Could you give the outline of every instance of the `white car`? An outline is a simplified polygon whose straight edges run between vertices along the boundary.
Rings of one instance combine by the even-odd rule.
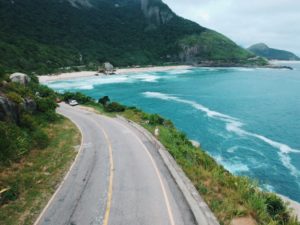
[[[75,100],[69,100],[68,102],[70,106],[74,106],[78,105],[78,102]]]

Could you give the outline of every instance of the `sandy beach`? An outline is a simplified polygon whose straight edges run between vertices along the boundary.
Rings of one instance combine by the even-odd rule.
[[[95,76],[96,74],[103,75],[105,74],[100,74],[96,71],[82,71],[80,72],[74,72],[57,74],[48,75],[44,75],[38,76],[38,78],[41,83],[44,83],[53,81],[64,80],[74,79],[78,78],[91,77]],[[181,65],[179,66],[163,66],[151,67],[131,68],[127,68],[117,69],[115,73],[118,75],[130,73],[135,73],[152,72],[156,72],[172,70],[181,70],[193,68],[192,66],[185,65]]]

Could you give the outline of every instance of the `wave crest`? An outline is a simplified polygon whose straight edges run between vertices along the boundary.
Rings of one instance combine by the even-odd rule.
[[[232,132],[240,136],[244,136],[253,137],[269,145],[278,150],[279,150],[278,154],[281,161],[284,166],[290,171],[292,175],[296,177],[300,177],[300,173],[294,165],[292,165],[291,160],[288,154],[291,153],[300,153],[300,150],[291,148],[291,147],[283,143],[278,142],[270,139],[262,135],[250,132],[241,128],[245,125],[238,119],[233,117],[210,109],[194,101],[184,99],[177,97],[173,95],[156,92],[143,92],[144,96],[150,98],[155,98],[163,100],[173,101],[189,105],[200,111],[205,113],[209,117],[221,121],[225,122],[225,127],[228,132]]]

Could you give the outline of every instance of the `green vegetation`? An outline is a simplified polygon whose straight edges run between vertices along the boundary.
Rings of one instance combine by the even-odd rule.
[[[236,45],[235,43],[226,37],[219,33],[212,31],[207,31],[197,35],[193,35],[187,36],[180,41],[180,46],[185,47],[195,47],[195,46],[199,48],[197,57],[201,60],[230,60],[228,61],[237,60],[244,60],[254,56],[254,55]]]
[[[35,148],[25,155],[20,162],[10,164],[10,166],[0,166],[0,190],[7,189],[0,197],[0,223],[13,225],[22,224],[33,224],[33,223],[56,189],[63,176],[68,169],[76,154],[74,145],[80,145],[80,134],[77,128],[69,121],[63,118],[59,118],[56,122],[49,125],[42,129],[46,133],[49,140],[45,149]]]
[[[101,98],[98,100],[98,103],[103,104],[101,105],[106,106],[110,101],[109,97],[107,96],[105,96]]]
[[[282,50],[275,49],[273,48],[269,48],[266,44],[262,43],[258,43],[260,44],[256,44],[248,48],[249,51],[259,56],[266,58],[270,60],[300,60],[300,58],[294,54],[294,53]]]
[[[102,105],[104,111],[109,113],[118,112],[124,112],[126,108],[126,107],[116,102],[110,102],[110,100],[108,96],[104,96],[104,97],[99,99],[98,102],[100,104],[95,104],[95,101],[91,100],[93,99],[79,92],[74,93],[70,92],[65,92],[67,93],[62,94],[62,99],[67,102],[67,101],[71,99],[76,101],[81,104]]]
[[[25,85],[18,83],[10,82],[4,69],[0,74],[0,218],[1,224],[32,224],[41,210],[45,205],[56,188],[67,168],[68,168],[76,153],[72,147],[80,143],[79,136],[79,132],[72,123],[56,114],[55,110],[57,106],[56,102],[57,94],[52,90],[45,86],[39,84],[36,77],[32,75],[30,83]]]
[[[107,112],[124,112],[126,108],[127,107],[125,107],[122,105],[116,102],[111,102],[113,103],[110,103],[104,107],[104,110]]]
[[[0,121],[0,161],[2,164],[9,161],[18,159],[28,151],[30,147],[30,141],[28,137],[24,131],[20,128],[14,124],[8,124]]]
[[[300,224],[291,214],[287,205],[278,197],[274,194],[264,192],[259,189],[258,184],[245,177],[241,177],[235,176],[228,172],[203,150],[193,146],[185,134],[177,130],[174,126],[171,121],[167,120],[156,114],[148,114],[134,107],[126,107],[125,111],[118,114],[123,116],[143,126],[153,134],[156,127],[160,130],[158,139],[163,144],[193,183],[199,192],[203,197],[220,222],[220,224],[230,224],[233,218],[244,217],[252,217],[258,224],[265,225],[300,225]],[[85,105],[92,107],[100,113],[104,113],[115,117],[116,113],[108,114],[103,105],[91,102]]]
[[[93,1],[93,7],[72,7],[68,1],[54,0],[50,1],[28,0],[14,0],[14,5],[11,1],[0,0],[0,60],[2,67],[10,71],[34,72],[38,74],[44,74],[62,71],[88,69],[95,69],[105,61],[110,61],[113,65],[120,66],[147,65],[162,65],[166,63],[184,63],[179,56],[182,51],[179,44],[190,38],[201,37],[197,43],[201,49],[205,49],[204,53],[199,52],[201,58],[208,59],[220,58],[227,59],[242,57],[244,60],[248,53],[228,39],[195,23],[177,16],[164,4],[160,1],[149,1],[149,5],[158,7],[162,12],[163,17],[170,18],[166,23],[156,21],[155,15],[149,17],[142,11],[139,1],[118,1],[119,7],[115,7],[115,2],[110,0]]]
[[[232,41],[223,35],[214,31],[210,30],[203,32],[199,35],[189,35],[180,40],[179,44],[182,49],[187,52],[192,49],[195,52],[193,56],[193,60],[195,60],[199,63],[207,63],[212,66],[263,66],[268,65],[268,61],[260,57],[257,57],[252,53],[240,47]],[[183,56],[189,61],[189,54]],[[212,63],[208,62],[212,60]]]
[[[46,134],[43,129],[47,126],[49,122],[54,122],[57,118],[55,111],[57,104],[55,103],[56,95],[52,90],[33,81],[27,86],[20,84],[10,82],[6,84],[0,84],[0,91],[2,96],[4,96],[14,104],[14,106],[10,113],[11,115],[5,118],[1,118],[0,127],[0,165],[7,165],[20,159],[33,148],[46,148],[49,141]],[[29,99],[32,103],[31,109],[27,107],[25,101]]]
[[[85,95],[79,92],[74,92],[76,93],[70,92],[66,92],[62,95],[62,99],[67,102],[67,101],[71,99],[76,100],[77,100],[78,103],[83,104],[90,102],[92,102],[92,98]]]

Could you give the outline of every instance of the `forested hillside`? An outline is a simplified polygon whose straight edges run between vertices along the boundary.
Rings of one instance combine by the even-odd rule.
[[[198,63],[204,60],[214,60],[243,62],[254,55],[241,48],[230,40],[217,33],[176,15],[160,0],[49,0],[45,1],[35,0],[0,0],[0,66],[10,70],[17,70],[26,72],[47,73],[61,67],[84,65],[92,66],[108,60],[118,66],[160,64],[167,63],[180,63],[188,61],[190,63]],[[191,36],[200,40],[195,42],[187,42]]]
[[[269,48],[266,44],[262,43],[257,44],[253,45],[247,49],[251,52],[252,52],[257,55],[268,59],[271,60],[300,60],[300,58],[293,53],[288,51],[271,48]]]

